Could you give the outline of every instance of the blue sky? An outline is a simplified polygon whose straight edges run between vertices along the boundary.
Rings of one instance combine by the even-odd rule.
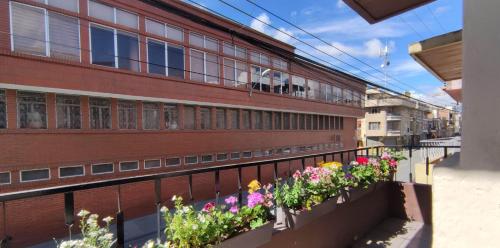
[[[408,44],[437,35],[457,30],[462,28],[462,0],[439,0],[411,11],[373,25],[367,23],[340,0],[252,0],[256,3],[300,27],[328,42],[329,46],[243,0],[223,0],[259,18],[260,22],[251,18],[226,5],[218,0],[192,0],[223,15],[236,20],[262,32],[296,46],[298,50],[302,50],[358,76],[363,77],[377,83],[383,84],[384,77],[380,67],[382,60],[379,55],[381,48],[388,44],[390,51],[390,65],[387,70],[389,76],[398,80],[389,80],[387,86],[398,91],[410,91],[414,96],[443,106],[454,104],[453,100],[440,89],[442,83],[424,69],[408,55]],[[363,61],[362,63],[337,50],[334,46]],[[292,35],[312,46],[311,47],[295,40],[286,34]],[[279,32],[263,23],[267,23],[281,30]],[[351,65],[340,62],[334,58],[339,59]]]

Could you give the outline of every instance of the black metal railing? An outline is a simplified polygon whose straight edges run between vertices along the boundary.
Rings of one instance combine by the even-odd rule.
[[[393,148],[399,150],[409,149],[409,158],[411,161],[414,149],[428,149],[433,148],[444,149],[444,157],[447,156],[449,148],[461,148],[458,146],[373,146],[346,150],[325,152],[305,155],[255,161],[243,163],[221,165],[145,175],[75,184],[0,194],[0,202],[3,208],[4,237],[0,242],[0,247],[7,247],[8,242],[13,238],[8,236],[6,224],[6,202],[17,200],[50,195],[64,194],[64,208],[65,224],[71,233],[71,228],[75,221],[74,192],[113,186],[117,186],[117,201],[118,203],[116,217],[117,247],[124,247],[125,242],[124,229],[124,215],[121,205],[121,199],[120,186],[127,184],[150,181],[154,181],[155,202],[157,222],[156,231],[157,238],[160,238],[161,233],[160,219],[161,215],[160,211],[162,190],[161,183],[163,179],[178,177],[188,177],[188,192],[190,200],[194,200],[193,195],[193,175],[205,173],[213,173],[215,185],[214,192],[215,202],[218,203],[221,191],[220,184],[220,172],[227,170],[237,170],[237,190],[239,205],[243,203],[242,172],[242,168],[256,167],[256,178],[262,182],[262,173],[261,167],[265,165],[273,165],[273,178],[275,181],[278,177],[278,167],[285,162],[299,161],[303,170],[306,166],[306,159],[313,159],[313,166],[316,166],[317,162],[322,161],[338,161],[345,163],[357,158],[359,156],[379,156],[384,148]],[[287,177],[290,177],[292,173],[290,165],[288,169]],[[429,165],[429,157],[427,157],[427,168]],[[329,156],[332,160],[327,160]],[[410,172],[410,182],[412,177]]]

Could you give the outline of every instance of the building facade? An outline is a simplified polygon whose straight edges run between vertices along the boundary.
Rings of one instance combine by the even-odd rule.
[[[386,93],[376,89],[368,89],[366,93],[365,108],[365,118],[358,120],[358,136],[359,144],[370,146],[373,145],[404,145],[412,143],[415,144],[427,136],[426,122],[428,113],[430,113],[430,107],[411,99]]]
[[[362,117],[365,82],[360,79],[323,67],[294,55],[294,47],[228,20],[179,1],[69,0],[1,0],[0,9],[0,193],[171,171],[304,153],[354,148],[356,144],[356,119]],[[68,233],[52,218],[47,218],[44,236],[25,230],[31,218],[43,218],[35,213],[26,214],[27,208],[43,208],[46,214],[60,213],[63,203],[62,196],[30,202],[10,203],[2,206],[4,212],[10,210],[9,219],[3,219],[4,229],[0,229],[1,235],[17,236],[21,233],[30,239],[13,241],[16,246],[30,244],[50,235],[57,237]],[[150,190],[151,184],[141,184],[120,190],[129,193],[122,207],[131,209],[129,219],[154,210],[142,203],[155,197],[145,192]],[[86,208],[102,214],[115,212],[116,204],[103,203],[105,196],[114,194],[113,189],[78,195],[75,208]],[[170,191],[181,190],[180,184],[172,182],[164,186]],[[201,178],[198,187],[204,188],[214,182]]]

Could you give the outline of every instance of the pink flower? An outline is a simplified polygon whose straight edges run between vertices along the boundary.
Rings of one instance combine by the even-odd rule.
[[[233,205],[229,210],[230,212],[234,214],[238,213],[239,209],[237,205]]]
[[[229,205],[235,205],[237,203],[238,199],[236,197],[232,196],[229,197],[225,199],[225,203]]]
[[[398,162],[396,160],[392,159],[389,161],[389,165],[392,167],[397,167],[398,166]]]
[[[261,193],[257,192],[255,192],[253,193],[248,195],[247,198],[248,201],[247,206],[250,208],[252,208],[260,204],[264,203],[264,197]]]
[[[319,183],[320,179],[321,178],[317,175],[319,174],[314,173],[312,175],[311,173],[310,179],[312,183]]]
[[[386,160],[390,160],[391,159],[391,155],[387,152],[383,152],[382,157],[381,155],[381,159]]]
[[[301,174],[299,170],[298,170],[293,174],[293,178],[296,179],[300,178],[301,176]]]
[[[203,212],[207,212],[207,213],[212,211],[215,207],[215,203],[213,202],[208,202],[210,203],[206,203],[203,208],[202,210]]]

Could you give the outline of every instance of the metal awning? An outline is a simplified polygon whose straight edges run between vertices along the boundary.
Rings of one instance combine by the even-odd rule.
[[[347,5],[355,11],[368,22],[372,24],[413,9],[423,5],[435,1],[433,0],[343,0]]]

